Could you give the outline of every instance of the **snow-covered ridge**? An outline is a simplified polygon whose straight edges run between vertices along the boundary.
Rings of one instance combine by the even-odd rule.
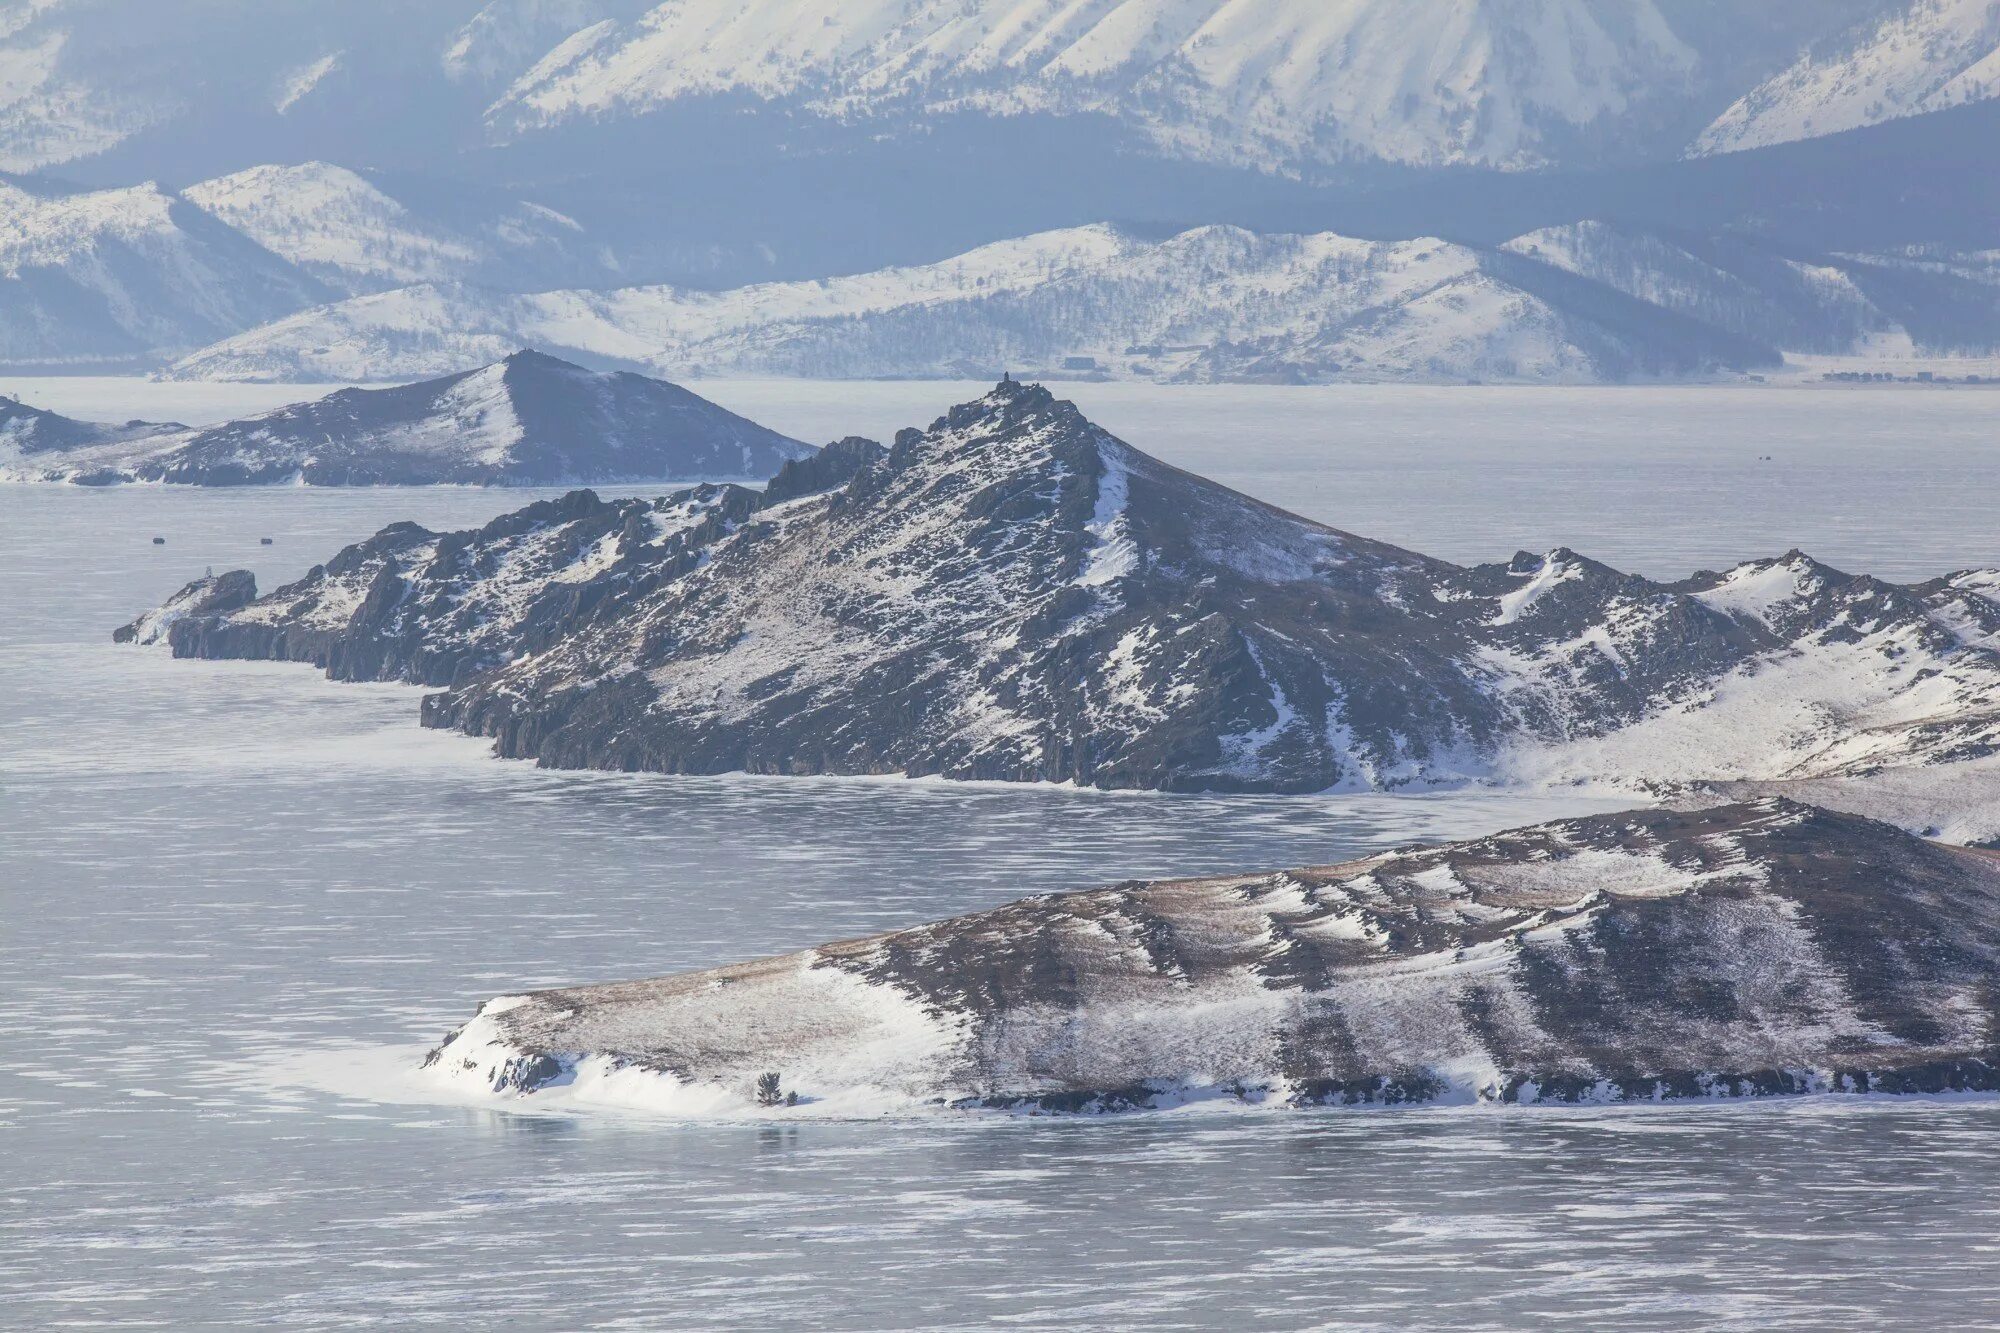
[[[127,363],[145,364],[328,298],[335,293],[232,229],[217,224],[181,198],[151,183],[128,188],[57,195],[37,194],[0,182],[0,363],[79,366]]]
[[[177,655],[311,660],[337,678],[402,680],[449,688],[426,701],[426,722],[494,738],[500,753],[558,766],[675,772],[886,773],[1181,790],[1310,791],[1467,783],[1671,786],[1857,777],[1964,765],[2000,754],[2000,578],[1979,572],[1907,587],[1834,570],[1797,553],[1667,585],[1624,574],[1566,550],[1468,569],[1321,526],[1166,466],[1102,431],[1042,388],[1007,382],[886,449],[853,440],[780,474],[762,496],[694,493],[609,504],[581,493],[560,510],[533,507],[479,532],[441,535],[402,525],[349,549],[302,582],[229,614],[181,619],[168,636]],[[516,587],[505,545],[531,529],[564,558]],[[523,620],[466,609],[500,602],[539,608]]]
[[[1693,151],[1700,153],[1734,152],[1831,134],[2000,97],[2000,3],[1995,0],[1911,0],[1877,22],[1863,25],[1840,50],[1807,52],[1792,66],[1737,100],[1697,139]]]
[[[1332,234],[1282,235],[1212,225],[1156,241],[1098,224],[999,242],[936,264],[804,282],[762,284],[714,294],[657,286],[511,296],[434,283],[299,313],[182,359],[169,373],[182,378],[270,380],[442,373],[500,347],[525,342],[642,364],[664,375],[731,374],[819,377],[962,377],[1018,369],[1158,380],[1239,381],[1361,380],[1567,382],[1704,377],[1777,363],[1778,351],[1750,334],[1699,323],[1505,252],[1482,251],[1429,238],[1373,243]]]
[[[1305,382],[1360,381],[1577,383],[1711,378],[1772,368],[1783,354],[1954,353],[2000,349],[2000,281],[1982,256],[1798,256],[1746,238],[1647,234],[1589,222],[1535,232],[1490,251],[1427,238],[1375,243],[1328,233],[1286,236],[1213,225],[1152,241],[1104,224],[1059,230],[988,245],[936,264],[706,293],[661,286],[503,295],[459,285],[427,284],[302,312],[218,343],[178,362],[169,373],[186,379],[303,380],[441,374],[514,345],[546,345],[643,365],[662,375],[959,378],[1019,371],[1161,381]]]
[[[826,114],[974,106],[997,112],[1110,113],[1174,151],[1214,159],[1253,157],[1271,165],[1367,156],[1421,164],[1531,165],[1543,160],[1547,144],[1681,93],[1698,59],[1650,0],[1557,0],[1523,16],[1460,0],[1360,0],[1308,6],[1293,0],[1097,0],[1065,5],[1007,0],[970,4],[925,0],[738,0],[675,0],[628,24],[609,20],[578,29],[517,81],[488,113],[498,125],[517,129],[606,114],[634,114],[679,99],[730,92],[797,101]]]
[[[468,229],[420,215],[359,173],[317,160],[293,166],[263,165],[187,187],[182,197],[276,254],[348,295],[431,281],[476,281],[533,286],[534,280],[567,273],[609,276],[600,259],[587,248],[581,225],[561,213],[520,201]]]
[[[1985,253],[1803,254],[1746,236],[1641,231],[1595,220],[1529,232],[1501,248],[1601,285],[1676,315],[1798,354],[1848,357],[1981,354],[2000,347],[2000,267]]]
[[[129,188],[38,194],[0,181],[0,364],[55,366],[114,364],[154,365],[220,338],[335,299],[426,281],[473,281],[534,287],[605,279],[611,271],[572,218],[520,201],[465,223],[421,214],[357,173],[321,161],[292,166],[259,166],[172,192],[150,182]]]
[[[878,1115],[979,1108],[1109,1112],[1215,1099],[1274,1107],[1437,1101],[1634,1101],[1815,1092],[2000,1090],[1989,989],[2000,955],[2000,860],[1926,844],[1887,826],[1776,800],[1683,813],[1652,811],[1592,817],[1338,865],[1046,895],[952,920],[677,977],[506,996],[489,1002],[431,1053],[425,1068],[447,1086],[504,1102],[633,1107],[682,1116]]]
[[[1512,7],[1469,0],[551,0],[439,0],[417,7],[380,0],[319,0],[242,14],[225,44],[166,9],[93,0],[38,0],[0,14],[0,171],[27,171],[88,159],[153,130],[172,149],[195,139],[246,166],[276,143],[317,144],[313,121],[344,126],[353,134],[352,161],[382,162],[408,153],[402,130],[415,117],[438,139],[431,166],[448,170],[466,151],[584,127],[613,159],[645,141],[632,122],[708,98],[775,105],[774,134],[800,114],[897,134],[958,111],[1003,121],[1031,114],[1108,119],[1122,137],[1166,155],[1306,175],[1348,162],[1515,168],[1671,158],[1697,128],[1836,37],[1859,17],[1889,55],[1879,101],[1925,109],[1976,83],[1970,56],[1951,41],[1974,22],[1983,0],[1834,0],[1756,8],[1657,0],[1550,0]],[[392,98],[404,115],[375,118],[372,104]]]
[[[207,485],[275,484],[538,484],[617,481],[676,482],[699,478],[760,477],[811,448],[757,425],[670,383],[626,373],[596,373],[538,353],[521,352],[481,369],[395,388],[342,390],[325,398],[198,430],[136,423],[114,428],[69,420],[0,400],[0,481],[147,481]]]

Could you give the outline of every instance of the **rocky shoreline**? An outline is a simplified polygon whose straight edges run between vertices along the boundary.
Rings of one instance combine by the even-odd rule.
[[[937,923],[687,975],[494,999],[427,1058],[429,1076],[458,1091],[535,1103],[605,1103],[697,1116],[758,1113],[898,1114],[941,1109],[1080,1113],[1149,1109],[1208,1100],[1287,1108],[1451,1102],[1583,1104],[1836,1093],[1943,1093],[2000,1089],[2000,859],[1929,843],[1874,822],[1774,799],[1690,812],[1646,811],[1594,816],[1331,866],[1050,894]]]

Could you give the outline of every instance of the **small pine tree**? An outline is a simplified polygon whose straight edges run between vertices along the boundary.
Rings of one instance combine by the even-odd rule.
[[[780,1075],[775,1072],[765,1072],[756,1079],[755,1091],[757,1103],[761,1106],[769,1107],[781,1104],[783,1096],[780,1090]]]

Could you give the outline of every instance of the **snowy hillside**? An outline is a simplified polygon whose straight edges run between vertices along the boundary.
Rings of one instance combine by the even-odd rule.
[[[147,134],[237,154],[224,171],[269,159],[269,143],[316,144],[322,127],[342,126],[357,161],[443,167],[468,149],[580,127],[615,142],[639,119],[719,96],[902,131],[942,114],[1095,116],[1169,155],[1294,172],[1350,161],[1503,167],[1674,155],[1706,121],[1857,19],[1879,22],[1913,0],[1777,0],[1752,12],[1693,0],[1547,0],[1512,7],[1457,0],[675,0],[449,0],[415,6],[393,0],[311,0],[290,6],[233,6],[229,42],[211,40],[199,10],[105,0],[35,0],[0,13],[0,170],[28,171],[114,152]],[[1963,30],[1969,0],[1915,0],[1914,33]],[[1907,96],[1932,102],[1952,95],[1963,69],[1919,75]],[[1895,68],[1927,60],[1925,47],[1902,41]]]
[[[201,209],[334,288],[353,295],[428,281],[482,281],[504,286],[548,285],[584,273],[608,276],[576,221],[552,210],[522,202],[469,234],[417,213],[357,173],[323,162],[288,166],[264,165],[188,187],[181,194]]]
[[[424,1067],[447,1086],[485,1098],[638,1108],[684,1116],[889,1115],[976,1109],[1109,1113],[1213,1099],[1273,1107],[1426,1102],[1611,1102],[1792,1094],[2000,1089],[1990,1038],[1990,981],[2000,963],[2000,861],[1926,843],[1890,827],[1784,802],[1760,802],[1683,814],[1649,811],[1597,816],[1341,864],[1043,895],[971,915],[700,973],[496,997],[429,1055]]]
[[[1643,232],[1595,221],[1533,232],[1507,243],[1505,248],[1693,319],[1797,353],[1855,356],[1947,355],[1988,352],[2000,346],[2000,266],[1991,254],[1796,255],[1768,242],[1743,236]]]
[[[759,477],[813,450],[726,411],[675,385],[630,374],[598,374],[537,353],[521,352],[485,368],[431,381],[378,390],[348,389],[312,402],[198,430],[179,427],[109,428],[55,418],[0,399],[0,480],[105,483],[136,480],[201,485],[307,484],[312,485],[440,484],[523,485],[587,482],[676,482],[700,478]]]
[[[831,377],[992,375],[1006,368],[1163,380],[1318,381],[1334,379],[1571,382],[1698,376],[1774,363],[1777,353],[1751,335],[1724,332],[1515,257],[1424,239],[1382,244],[1333,235],[1283,236],[1215,226],[1152,242],[1104,225],[1047,233],[980,248],[939,264],[802,283],[766,284],[716,294],[658,287],[513,296],[431,284],[306,311],[192,354],[170,372],[190,379],[326,380],[442,373],[527,342],[675,374],[738,374]]]
[[[2000,0],[1911,0],[1877,23],[1865,25],[1833,50],[1811,50],[1792,66],[1733,103],[1696,141],[1695,152],[1732,152],[1820,136],[2000,97]]]
[[[1140,788],[1301,792],[1480,781],[1506,784],[1776,782],[1956,765],[2000,755],[2000,579],[1989,570],[1907,587],[1837,571],[1796,553],[1661,585],[1561,550],[1468,569],[1320,526],[1159,463],[1102,431],[1043,389],[1011,382],[884,449],[850,441],[780,475],[762,495],[735,486],[611,503],[582,492],[459,534],[395,525],[301,580],[226,615],[178,619],[167,638],[177,656],[311,660],[339,678],[451,686],[425,702],[426,722],[494,738],[501,753],[557,766],[676,772],[889,773]]]
[[[750,0],[675,0],[628,24],[609,19],[575,31],[515,83],[489,114],[498,125],[517,129],[649,109],[679,99],[731,92],[796,101],[829,115],[893,108],[979,108],[1001,114],[1098,112],[1135,125],[1171,151],[1224,161],[1249,155],[1270,166],[1356,157],[1425,164],[1530,165],[1597,125],[1682,93],[1699,59],[1649,0],[1550,0],[1519,16],[1465,0],[1360,0],[1310,5],[1293,0],[1099,0],[1058,6],[1038,0],[997,0],[971,5],[940,0]]]
[[[1156,242],[1104,224],[1046,233],[979,248],[939,264],[713,293],[659,286],[515,295],[431,283],[302,312],[189,355],[170,370],[176,378],[260,381],[362,379],[446,373],[526,342],[674,376],[987,377],[1004,370],[1168,381],[1610,382],[1654,378],[1697,378],[1776,365],[1780,352],[1847,356],[1986,353],[2000,347],[2000,268],[1989,254],[1923,251],[1881,256],[1793,253],[1775,243],[1731,235],[1655,233],[1587,222],[1530,233],[1491,251],[1428,239],[1371,243],[1327,233],[1292,237],[1209,226]]]
[[[75,368],[125,363],[147,364],[328,298],[329,289],[192,205],[151,183],[133,188],[58,195],[32,193],[0,181],[0,364]]]
[[[516,202],[489,212],[477,197],[450,219],[413,208],[352,171],[317,162],[294,167],[262,166],[172,192],[152,183],[116,190],[38,193],[0,181],[0,364],[55,368],[106,365],[152,366],[222,337],[336,298],[436,279],[534,287],[607,280],[614,269],[574,221],[538,205]]]

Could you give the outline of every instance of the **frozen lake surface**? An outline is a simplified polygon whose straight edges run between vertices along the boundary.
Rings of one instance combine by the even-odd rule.
[[[1584,798],[1466,797],[1212,800],[910,784],[552,774],[487,759],[480,743],[418,730],[413,690],[329,685],[304,668],[169,660],[109,644],[109,630],[207,566],[254,568],[266,587],[395,518],[462,526],[524,502],[521,492],[0,488],[0,702],[0,1072],[0,1326],[515,1327],[1455,1326],[1525,1322],[1782,1327],[1884,1321],[1918,1301],[1969,1325],[2000,1319],[2000,1103],[1821,1102],[1584,1113],[1522,1110],[1167,1116],[1109,1121],[691,1126],[407,1105],[260,1076],[274,1058],[432,1042],[488,994],[709,965],[1094,881],[1307,861],[1602,807]],[[1084,405],[1144,448],[1349,527],[1462,558],[1561,541],[1655,573],[1806,543],[1833,560],[1908,576],[1999,560],[1996,397],[1760,392],[1754,408],[1720,407],[1700,393],[1382,390],[1314,398],[1077,386]],[[948,386],[703,386],[725,403],[812,438],[929,416],[954,396]],[[1727,489],[1794,451],[1792,481],[1659,520],[1695,470]],[[1718,433],[1844,401],[1782,444]]]
[[[1067,383],[1054,386],[1107,428],[1163,459],[1334,526],[1468,564],[1564,545],[1631,572],[1669,579],[1798,547],[1837,567],[1904,580],[2000,561],[2000,526],[1991,522],[1991,499],[2000,488],[2000,388],[1794,388],[1747,386],[1579,388],[1357,386],[1267,387]],[[984,394],[986,383],[717,380],[692,381],[697,392],[769,426],[816,444],[855,433],[887,441],[899,427],[927,424],[949,406]],[[69,414],[99,419],[172,418],[200,425],[330,391],[334,386],[151,383],[137,378],[0,378],[0,391]]]

